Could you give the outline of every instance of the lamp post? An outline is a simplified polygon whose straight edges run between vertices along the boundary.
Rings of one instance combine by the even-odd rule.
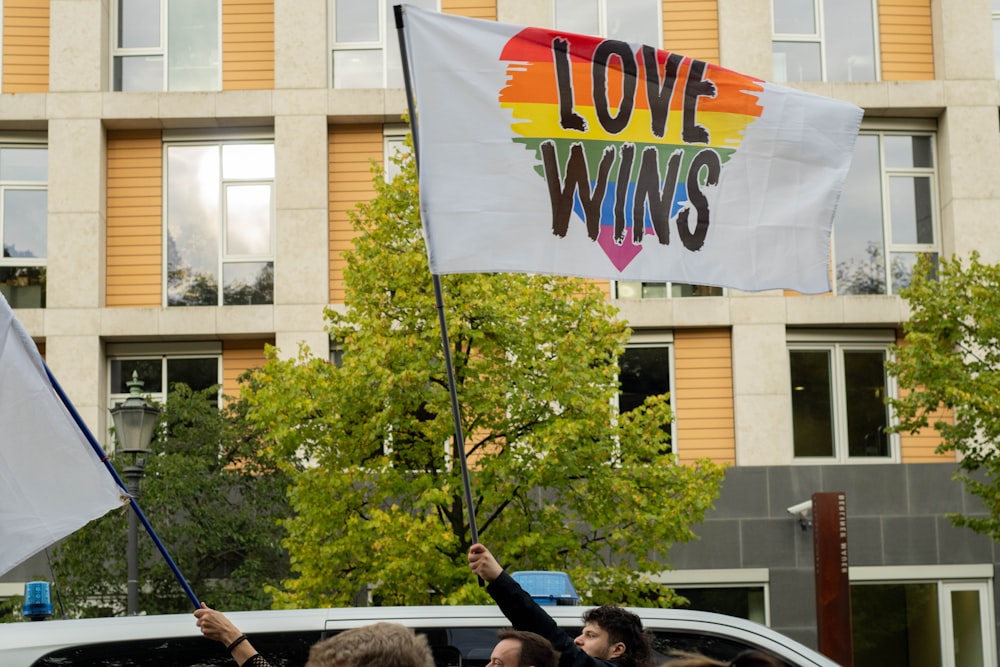
[[[142,383],[134,370],[131,381],[126,383],[130,392],[128,398],[123,402],[116,403],[115,407],[110,409],[114,424],[116,437],[121,451],[129,458],[124,471],[128,491],[134,498],[138,498],[140,481],[143,476],[147,457],[151,452],[150,447],[158,422],[159,408],[145,400],[141,395]],[[134,508],[129,514],[127,553],[127,615],[137,615],[139,611],[138,596],[138,519]]]

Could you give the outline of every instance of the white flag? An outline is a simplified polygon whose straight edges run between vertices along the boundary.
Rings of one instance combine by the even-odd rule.
[[[731,287],[749,291],[783,288],[818,294],[830,290],[830,236],[835,210],[851,159],[863,111],[854,105],[781,86],[649,46],[563,32],[457,17],[404,5],[402,20],[415,100],[421,211],[432,273],[517,272],[573,275],[618,280],[667,281]]]
[[[32,555],[128,500],[125,494],[101,461],[52,387],[37,348],[0,294],[0,574],[5,573]]]

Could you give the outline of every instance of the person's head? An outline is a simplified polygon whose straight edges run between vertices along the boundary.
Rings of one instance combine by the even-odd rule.
[[[699,653],[680,651],[671,651],[667,656],[667,661],[663,664],[667,667],[727,667],[727,663],[704,655]]]
[[[306,667],[434,667],[433,656],[425,636],[416,634],[410,629],[398,624],[382,622],[351,629],[315,644],[311,649]]]
[[[613,605],[603,605],[590,610],[583,615],[584,626],[582,632],[575,640],[575,644],[592,657],[607,660],[615,659],[627,667],[644,667],[650,663],[651,643],[648,634],[644,631],[639,617],[623,608]]]
[[[555,651],[549,641],[536,633],[508,628],[503,628],[496,633],[499,640],[490,657],[489,667],[556,667],[559,660],[559,653]]]
[[[774,656],[762,651],[750,649],[742,652],[736,656],[728,663],[728,667],[784,667],[784,663]]]

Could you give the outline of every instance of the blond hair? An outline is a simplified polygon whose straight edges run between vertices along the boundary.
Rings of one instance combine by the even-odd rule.
[[[669,661],[664,664],[670,667],[727,667],[728,663],[712,658],[699,653],[675,650],[668,654]]]
[[[315,644],[311,649],[306,667],[434,667],[433,657],[425,635],[416,635],[410,628],[394,623],[379,622],[374,624],[348,630]]]

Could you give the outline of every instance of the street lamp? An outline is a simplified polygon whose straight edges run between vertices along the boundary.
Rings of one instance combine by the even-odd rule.
[[[150,446],[158,423],[159,408],[145,400],[140,394],[144,383],[137,378],[137,373],[133,370],[132,379],[127,384],[130,392],[128,398],[123,402],[118,402],[110,411],[114,423],[115,433],[121,452],[129,457],[128,465],[124,470],[128,491],[133,498],[138,498],[140,481],[143,476],[147,457],[151,452]],[[127,615],[138,615],[138,519],[134,508],[129,514],[127,554]]]

